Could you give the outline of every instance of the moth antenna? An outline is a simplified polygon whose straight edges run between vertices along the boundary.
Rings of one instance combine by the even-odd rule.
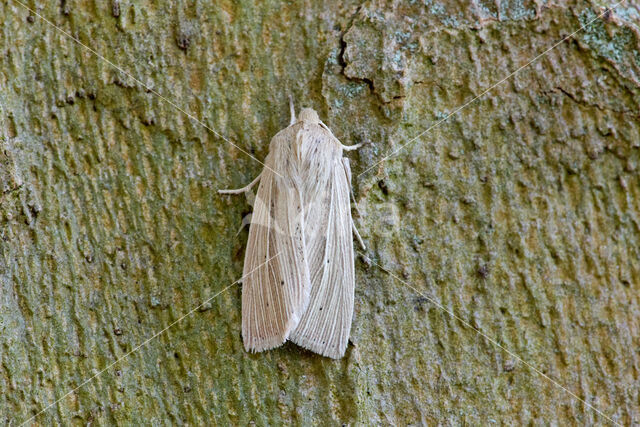
[[[290,123],[289,127],[290,126],[296,123],[296,121],[295,110],[292,96],[289,93],[288,98],[289,96],[290,112],[291,116]]]

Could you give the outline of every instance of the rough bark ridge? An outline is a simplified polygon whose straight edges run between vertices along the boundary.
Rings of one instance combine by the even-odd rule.
[[[289,91],[300,106],[314,106],[344,144],[373,142],[351,157],[360,215],[354,214],[369,250],[358,258],[355,320],[347,356],[336,362],[289,345],[263,354],[245,354],[240,337],[240,285],[231,288],[33,420],[35,424],[233,423],[368,424],[603,423],[607,420],[491,344],[384,271],[399,276],[504,345],[621,424],[640,423],[640,178],[640,76],[639,13],[635,2],[627,2],[370,172],[357,174],[596,15],[605,1],[509,1],[307,2],[191,2],[181,6],[172,1],[28,2],[29,6],[262,160],[271,136],[287,123]],[[247,184],[262,166],[10,0],[0,1],[0,192],[0,415],[14,425],[24,421],[238,278],[247,234],[234,235],[249,206],[243,199],[217,196],[216,189]]]

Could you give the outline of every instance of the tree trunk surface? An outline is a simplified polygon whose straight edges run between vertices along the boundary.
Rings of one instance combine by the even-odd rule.
[[[635,1],[626,1],[532,63],[528,62],[604,12],[605,1],[422,1],[266,2],[80,1],[35,2],[0,1],[0,422],[12,425],[257,424],[335,425],[640,424],[640,9]],[[257,355],[244,352],[241,337],[240,284],[229,286],[240,277],[248,231],[235,235],[251,205],[244,196],[218,196],[217,189],[246,186],[260,171],[265,157],[271,137],[289,123],[288,93],[298,108],[313,107],[344,144],[369,143],[349,156],[353,171],[354,219],[368,249],[357,248],[355,310],[349,346],[342,360],[327,359],[290,344]]]

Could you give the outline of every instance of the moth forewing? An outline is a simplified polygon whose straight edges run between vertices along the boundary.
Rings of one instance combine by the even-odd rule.
[[[352,236],[353,225],[350,210],[350,171],[342,150],[358,146],[344,147],[311,109],[302,109],[297,122],[292,114],[292,125],[282,130],[272,139],[255,200],[245,258],[242,298],[242,330],[245,347],[248,351],[261,351],[281,345],[288,339],[319,354],[335,358],[343,357],[347,344],[351,325],[355,279]],[[275,258],[260,268],[260,264],[277,254]]]
[[[260,351],[276,347],[285,342],[291,331],[297,324],[308,301],[310,285],[308,269],[305,262],[305,255],[302,218],[297,209],[302,203],[299,187],[287,167],[279,167],[278,158],[286,148],[281,142],[287,142],[276,136],[265,164],[272,168],[263,170],[254,205],[248,240],[243,273],[242,306],[242,332],[245,348],[249,351]]]
[[[350,186],[342,161],[342,152],[341,145],[331,133],[318,126],[313,128],[308,137],[311,154],[308,167],[311,173],[306,184],[312,191],[305,192],[305,204],[308,208],[305,213],[305,242],[307,247],[311,286],[310,302],[298,326],[291,334],[292,341],[315,352],[334,358],[338,358],[344,355],[349,335],[353,308],[354,283],[350,204],[349,198]]]

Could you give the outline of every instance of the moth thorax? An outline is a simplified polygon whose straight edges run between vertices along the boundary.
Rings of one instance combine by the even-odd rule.
[[[314,110],[310,108],[303,108],[300,113],[299,116],[299,121],[302,121],[308,123],[314,124],[318,124],[320,121],[318,115],[315,110]]]

